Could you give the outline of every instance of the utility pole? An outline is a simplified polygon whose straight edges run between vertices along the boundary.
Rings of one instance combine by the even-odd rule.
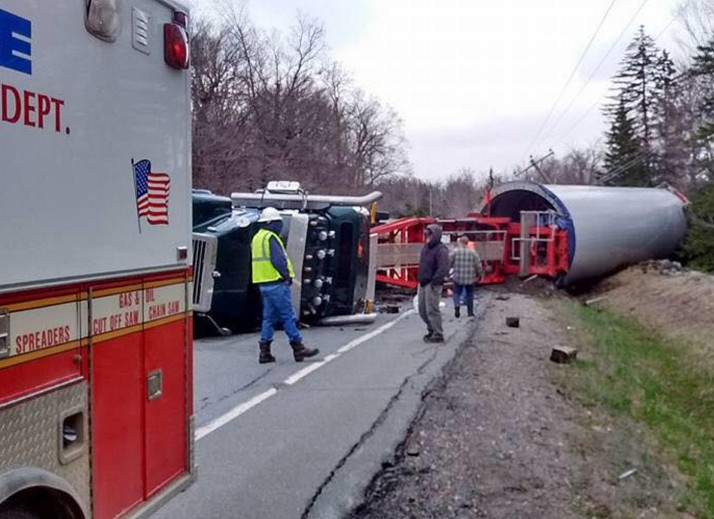
[[[515,172],[514,176],[519,176],[525,173],[532,168],[535,168],[542,180],[551,181],[545,177],[543,173],[539,168],[538,165],[554,155],[553,149],[549,149],[549,153],[539,159],[535,160],[531,154],[530,159],[530,165],[525,168],[519,172]]]

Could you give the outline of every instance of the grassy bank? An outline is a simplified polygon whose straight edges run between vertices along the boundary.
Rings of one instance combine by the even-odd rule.
[[[682,507],[699,517],[714,519],[714,378],[711,373],[701,368],[688,356],[684,345],[668,341],[646,329],[633,319],[623,317],[611,310],[586,307],[567,302],[559,310],[559,314],[570,316],[569,322],[576,325],[583,358],[574,364],[575,371],[567,379],[567,383],[586,404],[600,406],[617,415],[624,415],[646,425],[665,455],[688,479],[688,487]]]

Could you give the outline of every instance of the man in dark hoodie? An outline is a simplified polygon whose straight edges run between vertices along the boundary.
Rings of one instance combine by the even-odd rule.
[[[439,306],[444,282],[449,270],[449,253],[447,247],[441,242],[442,230],[439,225],[433,224],[427,226],[425,233],[425,244],[421,252],[418,277],[419,282],[418,295],[418,305],[420,317],[426,323],[428,332],[424,337],[425,342],[439,343],[444,341],[441,312]]]
[[[252,280],[260,289],[263,308],[263,316],[261,334],[259,345],[259,363],[270,363],[276,360],[271,351],[271,344],[273,340],[275,321],[281,321],[292,348],[295,361],[300,362],[304,359],[317,355],[320,350],[305,347],[301,336],[297,328],[291,301],[290,286],[295,275],[292,264],[279,235],[283,226],[282,216],[274,207],[267,207],[262,212],[258,220],[260,228],[253,238],[251,243],[252,259]]]

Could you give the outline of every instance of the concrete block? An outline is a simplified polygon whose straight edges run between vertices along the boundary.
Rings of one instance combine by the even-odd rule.
[[[557,346],[552,349],[550,360],[557,363],[568,363],[576,359],[577,354],[577,350],[575,348],[563,346]]]
[[[520,324],[519,322],[519,318],[517,317],[506,317],[506,326],[514,328],[518,328]]]

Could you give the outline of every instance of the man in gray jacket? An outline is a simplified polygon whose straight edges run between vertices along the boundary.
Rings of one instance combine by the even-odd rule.
[[[428,333],[424,337],[424,342],[440,343],[444,341],[441,312],[439,306],[444,282],[449,270],[449,253],[447,247],[441,242],[442,230],[439,225],[433,224],[427,226],[425,233],[425,244],[421,252],[418,277],[419,284],[418,293],[418,306],[420,316],[427,326]]]

